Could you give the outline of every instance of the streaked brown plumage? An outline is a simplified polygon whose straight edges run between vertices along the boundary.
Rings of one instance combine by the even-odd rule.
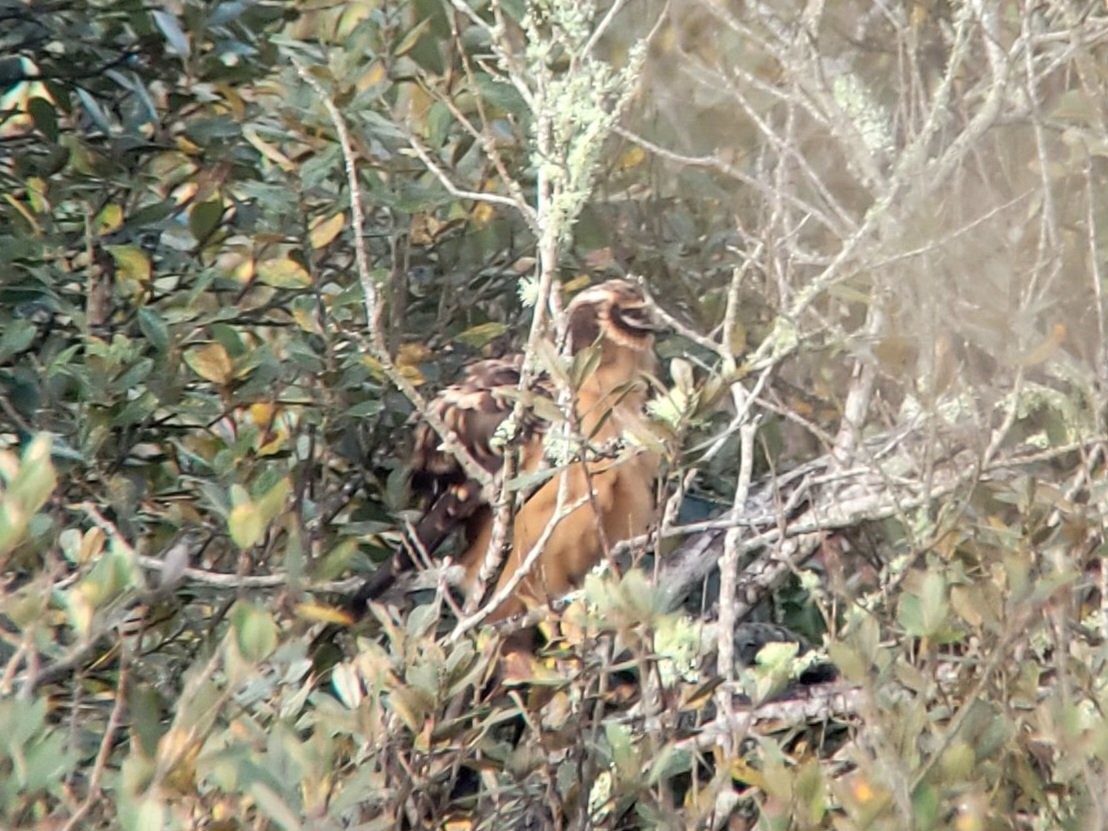
[[[653,514],[653,481],[658,467],[658,455],[633,441],[612,458],[570,461],[563,474],[569,478],[564,506],[572,505],[592,490],[592,498],[564,518],[555,528],[534,568],[509,599],[493,613],[491,620],[503,618],[567,592],[604,556],[604,547],[646,532]],[[654,327],[641,291],[626,281],[612,280],[579,293],[566,309],[568,348],[574,354],[596,345],[595,366],[574,392],[570,422],[591,447],[607,447],[628,436],[644,436],[646,429],[643,410],[648,390],[647,377],[655,371]],[[465,548],[458,560],[465,569],[465,589],[472,590],[493,533],[492,513],[476,481],[468,477],[454,455],[443,449],[440,437],[425,422],[416,429],[412,463],[412,487],[427,507],[415,527],[415,543],[430,554],[458,527],[464,530]],[[499,472],[503,460],[498,429],[510,413],[518,396],[521,356],[480,361],[469,366],[462,381],[443,390],[429,405],[479,465],[491,473]],[[511,548],[500,577],[500,586],[510,579],[545,528],[556,507],[560,476],[555,475],[529,495],[513,521]],[[543,436],[549,425],[531,408],[514,439],[520,446],[519,471],[535,472],[543,461]],[[363,604],[392,584],[397,570],[411,567],[408,554],[373,576],[356,598]],[[548,380],[534,394],[551,400],[555,394]]]

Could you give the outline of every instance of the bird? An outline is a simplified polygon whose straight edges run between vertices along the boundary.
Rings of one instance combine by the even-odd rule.
[[[552,529],[533,568],[486,619],[494,623],[566,594],[601,560],[609,547],[647,532],[654,518],[654,483],[660,463],[657,441],[652,439],[645,409],[657,363],[653,345],[658,327],[642,290],[630,281],[615,279],[584,289],[565,308],[565,350],[587,368],[563,404],[571,434],[582,440],[561,468],[556,467],[525,497],[511,524],[510,546],[496,587],[498,591],[508,583],[542,535],[559,506],[559,489],[564,487],[561,521]],[[551,407],[558,400],[558,389],[550,377],[540,377],[530,390],[519,391],[524,356],[513,355],[470,363],[459,382],[442,390],[427,406],[477,464],[492,476],[500,473],[508,443],[519,447],[518,470],[521,475],[541,472],[557,417]],[[354,606],[363,609],[392,585],[400,572],[414,568],[415,552],[434,554],[455,531],[460,529],[464,547],[457,560],[465,573],[460,585],[467,594],[474,592],[494,530],[493,510],[480,483],[472,478],[429,423],[421,421],[415,429],[410,468],[411,489],[424,508],[409,532],[408,543],[374,573],[355,596]],[[505,436],[506,421],[521,397],[527,405],[511,436]]]

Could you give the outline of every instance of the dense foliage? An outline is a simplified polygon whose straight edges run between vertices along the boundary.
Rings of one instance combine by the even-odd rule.
[[[1100,1],[829,2],[352,0],[341,4],[191,0],[162,4],[6,0],[0,14],[0,828],[538,828],[1108,828],[1108,582],[1105,571],[1108,187],[1108,8]],[[391,598],[352,624],[341,600],[395,548],[408,515],[404,447],[423,400],[473,357],[524,347],[551,372],[561,372],[555,352],[537,346],[567,297],[592,281],[639,274],[669,325],[653,416],[665,455],[657,533],[540,621],[549,644],[526,669],[530,684],[502,684],[497,631],[462,625],[442,586]],[[834,684],[796,688],[807,659],[792,645],[751,646],[751,620],[784,624],[814,642],[842,673]]]

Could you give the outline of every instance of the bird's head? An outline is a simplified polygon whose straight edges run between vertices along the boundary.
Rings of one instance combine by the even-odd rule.
[[[567,334],[569,350],[573,354],[600,341],[607,351],[610,346],[645,353],[652,353],[655,332],[659,330],[650,306],[640,288],[626,280],[614,279],[586,289],[574,297],[567,309]]]

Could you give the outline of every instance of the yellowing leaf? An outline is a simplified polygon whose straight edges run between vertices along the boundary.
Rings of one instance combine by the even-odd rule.
[[[426,696],[411,687],[405,686],[400,686],[390,692],[389,703],[392,710],[412,733],[418,733],[426,716],[429,705]]]
[[[95,611],[95,607],[88,599],[83,591],[74,591],[67,597],[67,603],[70,620],[74,628],[80,635],[85,636],[90,632]]]
[[[276,406],[269,402],[257,402],[249,406],[250,420],[261,429],[255,442],[255,449],[261,455],[271,455],[283,449],[289,437],[289,431]]]
[[[385,64],[378,60],[371,63],[368,68],[357,81],[355,85],[359,92],[363,92],[367,89],[376,85],[386,80],[387,75]]]
[[[262,521],[268,526],[283,510],[291,489],[291,483],[287,478],[283,478],[273,486],[255,503]]]
[[[492,205],[486,202],[481,202],[473,208],[472,216],[474,223],[479,227],[487,226],[493,219],[496,215],[496,210]]]
[[[275,430],[271,430],[264,435],[256,448],[259,455],[266,456],[275,454],[284,449],[290,434],[288,429],[282,427]]]
[[[398,367],[402,376],[404,377],[415,386],[419,386],[425,383],[426,380],[418,366],[412,365]]]
[[[2,198],[7,202],[15,209],[34,230],[36,236],[42,234],[42,228],[33,214],[22,203],[9,193],[4,193]]]
[[[123,223],[123,210],[121,206],[116,204],[109,204],[104,207],[97,216],[95,220],[95,230],[98,235],[103,235],[111,233],[120,228]]]
[[[395,363],[401,374],[415,385],[418,386],[425,383],[425,379],[419,367],[420,363],[428,359],[431,355],[431,349],[424,343],[406,343],[399,348]],[[380,368],[380,364],[370,363],[370,367],[376,370]]]
[[[562,286],[563,297],[573,294],[586,288],[590,285],[592,281],[590,276],[586,273],[582,273],[575,276],[566,281]]]
[[[278,288],[304,288],[311,285],[311,277],[301,264],[287,256],[280,259],[267,260],[258,263],[257,270],[258,279],[265,284]]]
[[[310,230],[309,239],[313,249],[323,248],[335,239],[345,226],[346,222],[344,212],[340,211],[328,219],[317,221]]]
[[[115,261],[120,277],[145,283],[150,280],[152,270],[150,260],[141,249],[133,245],[122,245],[120,246],[111,246],[107,249]]]
[[[851,796],[859,803],[863,805],[872,802],[878,795],[867,780],[860,776],[851,783]]]
[[[411,128],[417,128],[421,132],[426,128],[428,111],[435,99],[422,86],[412,85],[408,91],[409,102],[407,119]]]
[[[620,155],[617,164],[618,169],[623,170],[627,170],[642,164],[646,157],[645,151],[640,147],[636,145],[628,148],[625,152]]]
[[[46,199],[48,195],[48,186],[46,180],[40,177],[32,176],[25,181],[25,185],[27,189],[28,196],[32,197],[32,203],[36,210],[44,210],[47,206]]]
[[[263,140],[252,126],[244,126],[243,135],[252,146],[267,159],[275,164],[286,172],[295,172],[295,163],[275,147]]]
[[[376,376],[380,376],[383,375],[383,367],[380,361],[373,357],[367,354],[361,356],[360,362]]]
[[[295,306],[292,310],[293,321],[302,330],[311,334],[321,335],[322,331],[317,314],[314,309],[307,307]]]
[[[765,789],[765,779],[761,771],[754,768],[742,757],[737,757],[732,759],[729,766],[732,779],[738,781],[744,782],[756,788],[763,790]]]
[[[469,346],[476,348],[481,348],[506,331],[507,327],[504,323],[493,321],[471,327],[457,335],[456,339]]]
[[[184,358],[189,367],[204,379],[216,384],[226,384],[231,380],[233,373],[233,363],[225,348],[219,343],[214,342],[204,346],[189,350],[184,354]]]
[[[103,530],[97,527],[93,527],[86,532],[80,544],[79,555],[79,563],[86,564],[91,562],[103,552],[106,536]]]
[[[56,483],[55,473],[50,457],[52,442],[50,434],[40,434],[30,443],[19,460],[9,451],[0,451],[0,473],[3,477],[4,486],[0,488],[0,493],[3,497],[0,507],[0,555],[10,551],[22,538],[39,508],[46,502]]]
[[[187,155],[192,156],[198,156],[201,152],[201,147],[182,134],[175,137],[174,145],[178,150]]]
[[[255,544],[264,533],[266,525],[260,512],[255,504],[251,502],[243,502],[233,508],[228,518],[229,531],[233,541],[241,548],[247,548]]]
[[[399,347],[396,359],[397,366],[406,367],[412,366],[427,360],[432,354],[430,349],[425,343],[405,343]]]
[[[266,427],[270,426],[274,418],[276,411],[276,406],[271,402],[255,402],[249,406],[248,411],[252,422],[256,425]]]
[[[312,622],[333,623],[343,625],[351,625],[356,621],[351,613],[336,607],[322,604],[305,602],[295,605],[295,611],[297,616]]]
[[[251,256],[243,260],[233,269],[233,276],[240,282],[244,284],[248,283],[256,277],[257,269],[257,263]]]
[[[409,225],[409,235],[413,245],[428,245],[432,244],[445,227],[450,225],[450,221],[442,221],[430,214],[420,213],[412,216]]]

